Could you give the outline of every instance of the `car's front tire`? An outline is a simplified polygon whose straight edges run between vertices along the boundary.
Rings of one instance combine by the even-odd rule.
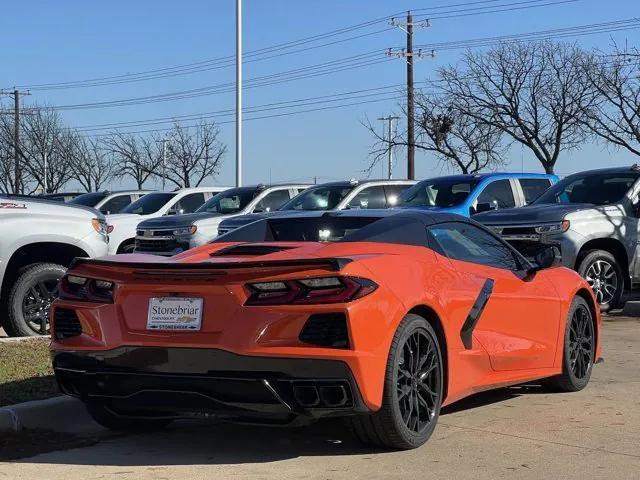
[[[573,301],[567,316],[563,354],[562,374],[549,380],[550,386],[556,390],[566,392],[574,392],[584,389],[589,381],[595,359],[596,338],[594,317],[590,308],[584,298],[576,296]]]
[[[578,272],[582,277],[586,279],[594,291],[597,300],[600,305],[601,311],[605,312],[619,305],[624,289],[624,283],[623,270],[616,258],[609,252],[602,250],[592,250],[586,254],[579,264]]]
[[[156,418],[137,418],[123,417],[116,414],[107,407],[100,403],[91,402],[86,405],[88,412],[95,422],[104,427],[113,430],[127,432],[142,432],[158,430],[165,427],[171,423],[172,419]]]
[[[30,336],[47,335],[49,331],[49,307],[58,294],[57,287],[59,281],[67,270],[62,265],[51,263],[41,263],[30,265],[21,270],[8,296],[8,317],[3,325],[9,336]]]
[[[401,322],[392,340],[386,371],[382,407],[375,413],[351,418],[351,426],[356,437],[365,444],[378,447],[398,449],[411,449],[419,447],[429,439],[435,428],[439,416],[443,390],[443,367],[441,349],[435,332],[429,323],[422,317],[409,313]]]

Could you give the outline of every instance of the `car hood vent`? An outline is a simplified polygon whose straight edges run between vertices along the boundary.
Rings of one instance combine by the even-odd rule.
[[[287,246],[256,244],[242,244],[240,245],[236,245],[222,249],[212,253],[210,257],[235,256],[261,256],[292,249],[295,247]]]

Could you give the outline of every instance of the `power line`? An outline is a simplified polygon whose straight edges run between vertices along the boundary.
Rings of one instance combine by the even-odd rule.
[[[52,90],[101,86],[144,81],[190,74],[234,66],[234,56],[230,55],[213,59],[133,73],[62,82],[23,85],[34,90]],[[299,53],[382,33],[392,28],[386,28],[361,34],[346,38],[289,51],[283,51],[368,27],[387,21],[394,16],[398,13],[321,34],[260,49],[245,53],[244,63],[267,60],[272,58]],[[580,0],[528,0],[517,2],[502,0],[483,0],[479,1],[453,4],[417,9],[416,11],[433,13],[424,13],[419,16],[428,16],[432,19],[445,19],[465,16],[533,8],[575,2]],[[439,11],[461,6],[468,8]],[[481,5],[469,8],[472,5]]]
[[[160,117],[149,119],[88,125],[84,125],[68,129],[83,132],[90,131],[103,130],[111,128],[125,127],[133,127],[145,125],[153,125],[165,123],[172,123],[179,120],[192,120],[216,117],[221,116],[231,115],[236,111],[232,108],[227,109],[183,115]],[[383,86],[338,93],[279,102],[273,102],[244,108],[242,112],[251,113],[267,109],[296,107],[303,102],[322,100],[329,102],[343,100],[343,97],[360,96],[370,96],[377,95],[386,90],[403,88],[403,84],[395,84]]]
[[[634,29],[640,27],[640,19],[635,18],[613,21],[534,32],[510,35],[479,38],[418,45],[415,47],[433,50],[442,50],[472,48],[476,48],[493,45],[509,41],[531,41],[535,40],[607,33],[624,29]],[[367,60],[378,55],[376,51],[353,56],[319,65],[326,65],[340,67],[311,73],[306,72],[313,66],[296,69],[301,74],[296,76],[290,76],[284,81],[291,81],[303,78],[309,78],[314,76],[318,73],[325,75],[349,69],[381,63],[388,60]],[[180,99],[233,91],[233,83],[225,84],[182,92],[177,92],[176,96],[166,100]],[[269,81],[276,80],[283,75],[288,75],[291,70],[283,73],[268,75],[254,79],[255,85],[250,85],[246,88],[254,88],[279,83],[280,81]],[[164,120],[193,117],[199,114],[193,114],[177,117],[166,117],[158,119],[150,119],[150,121]],[[104,125],[131,124],[140,124],[148,120],[138,120],[140,121],[122,122]],[[364,61],[353,63],[346,68],[341,65],[354,59],[361,59]],[[155,100],[156,96],[153,96],[143,103],[149,103]],[[139,104],[144,102],[137,101],[132,104]],[[93,125],[88,127],[98,127],[102,125]],[[219,111],[215,113],[223,113],[226,111]],[[138,99],[126,99],[130,101]],[[217,86],[218,90],[214,90]]]
[[[250,121],[275,118],[288,116],[312,112],[337,109],[351,106],[355,106],[399,99],[404,97],[400,96],[395,96],[387,97],[380,97],[370,100],[356,102],[337,105],[313,108],[298,111],[267,115],[254,117],[244,118],[244,121]],[[170,128],[164,128],[160,129],[153,129],[132,131],[122,132],[128,134],[133,134],[159,132],[165,132],[172,129]],[[102,137],[110,135],[112,133],[104,133],[100,134],[86,135],[86,137]],[[183,128],[196,128],[201,124],[198,123],[194,124],[180,126]],[[233,123],[232,119],[227,121],[217,122],[219,125]]]

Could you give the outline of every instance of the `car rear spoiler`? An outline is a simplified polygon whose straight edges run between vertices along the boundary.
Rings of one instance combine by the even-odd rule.
[[[125,262],[95,259],[81,258],[79,257],[74,259],[69,268],[84,265],[91,266],[91,265],[137,269],[150,272],[160,270],[164,271],[187,270],[230,270],[276,268],[327,268],[333,271],[340,271],[353,259],[339,257],[306,259],[246,261],[240,262],[216,262],[184,263],[167,261],[165,262]]]

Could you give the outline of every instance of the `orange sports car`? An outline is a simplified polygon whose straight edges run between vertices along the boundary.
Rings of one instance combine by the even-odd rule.
[[[61,391],[82,399],[97,422],[114,429],[155,429],[181,417],[213,417],[227,421],[296,424],[326,416],[345,416],[356,436],[366,443],[400,449],[414,448],[424,443],[434,431],[441,407],[476,392],[541,379],[563,392],[584,389],[600,356],[600,313],[590,287],[572,270],[555,266],[553,250],[544,251],[533,265],[502,240],[472,220],[449,214],[410,210],[362,211],[301,214],[260,220],[222,236],[214,242],[168,259],[153,256],[130,254],[92,260],[78,259],[60,282],[59,297],[52,306],[52,359]]]

